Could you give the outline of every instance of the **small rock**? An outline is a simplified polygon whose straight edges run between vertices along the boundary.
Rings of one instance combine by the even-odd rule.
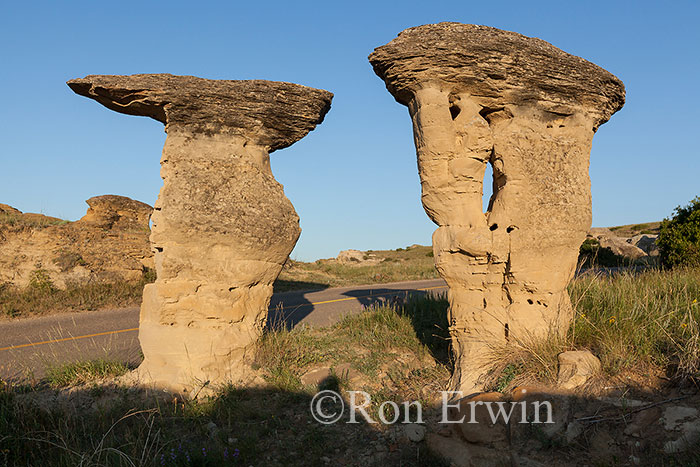
[[[635,437],[641,437],[644,430],[650,425],[656,422],[661,416],[661,407],[654,407],[649,409],[641,411],[634,415],[630,423],[624,430],[624,434]]]
[[[662,419],[666,430],[673,431],[679,434],[675,440],[668,441],[664,445],[664,452],[668,454],[683,452],[694,446],[700,439],[700,424],[698,420],[698,410],[692,407],[678,406],[672,406],[665,409]]]
[[[448,408],[449,420],[454,421],[463,420],[463,422],[452,424],[453,428],[468,442],[492,446],[504,446],[508,441],[507,427],[502,418],[498,419],[495,425],[486,405],[504,401],[503,394],[496,392],[489,392],[465,397],[456,402],[457,406]]]
[[[692,407],[678,406],[670,406],[665,409],[663,415],[664,426],[666,430],[675,430],[681,428],[685,423],[687,421],[698,417],[698,410]]]
[[[310,386],[317,386],[326,379],[331,376],[331,370],[327,367],[314,369],[308,372],[301,377],[301,381],[303,385]]]
[[[601,430],[596,433],[592,438],[590,444],[590,449],[589,451],[593,459],[597,461],[609,461],[614,458],[620,456],[621,452],[612,436],[607,431]]]
[[[413,423],[404,425],[404,428],[407,438],[411,441],[416,443],[421,441],[425,438],[426,429],[424,426]]]
[[[572,422],[567,425],[565,437],[567,443],[571,443],[583,433],[583,425],[578,422]]]
[[[383,453],[388,451],[388,447],[382,442],[377,442],[375,448],[378,453]]]
[[[509,450],[503,449],[493,449],[474,444],[470,444],[461,439],[453,438],[446,438],[432,433],[428,433],[425,438],[429,449],[443,457],[450,462],[450,465],[456,467],[470,467],[475,466],[484,467],[513,465]]]
[[[558,377],[558,383],[561,388],[569,390],[577,388],[584,384],[596,373],[600,371],[601,367],[600,360],[589,351],[586,350],[582,351],[570,351],[564,352],[558,355],[559,368]]]

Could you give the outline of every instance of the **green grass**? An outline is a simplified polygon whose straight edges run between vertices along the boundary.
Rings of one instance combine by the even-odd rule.
[[[652,364],[669,370],[673,378],[700,378],[700,270],[679,268],[669,271],[651,270],[640,273],[625,272],[608,276],[584,276],[577,279],[570,285],[570,294],[577,311],[576,318],[571,331],[571,342],[578,347],[588,348],[601,357],[604,369],[611,375],[623,369],[631,369],[640,364]]]
[[[82,384],[104,378],[120,376],[126,373],[130,369],[123,363],[115,360],[99,359],[98,360],[82,361],[75,362],[57,366],[51,366],[47,368],[46,383],[53,388],[60,388]]]
[[[575,279],[568,288],[576,316],[566,337],[553,335],[546,339],[532,342],[520,342],[513,346],[494,349],[495,361],[489,381],[491,389],[508,387],[537,381],[551,384],[556,382],[557,368],[557,355],[562,351],[576,349],[589,349],[601,360],[604,378],[614,377],[624,372],[632,372],[640,374],[662,373],[673,380],[700,380],[700,270],[688,268],[679,268],[672,270],[648,270],[637,273],[629,271],[612,274],[587,274]],[[509,382],[505,386],[501,384],[507,376]]]
[[[302,390],[301,376],[314,367],[325,366],[330,368],[347,362],[369,380],[376,379],[397,361],[397,357],[405,359],[402,369],[407,369],[410,364],[421,367],[421,362],[437,360],[437,364],[431,366],[432,373],[426,372],[426,378],[439,376],[439,381],[445,381],[449,374],[447,359],[448,338],[446,319],[446,299],[435,296],[409,297],[403,306],[374,306],[359,314],[347,316],[334,325],[322,330],[300,327],[289,330],[282,327],[267,332],[261,340],[256,357],[256,365],[263,370],[267,381],[275,387],[287,390]],[[428,385],[433,383],[420,379]]]

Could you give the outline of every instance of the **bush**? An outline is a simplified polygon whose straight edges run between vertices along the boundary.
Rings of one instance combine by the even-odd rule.
[[[601,247],[598,240],[594,238],[587,238],[580,247],[578,263],[581,268],[606,267],[612,267],[625,266],[630,264],[631,260],[622,256],[617,255],[610,249]]]
[[[696,266],[700,265],[700,197],[696,197],[685,207],[677,207],[672,218],[663,220],[660,227],[660,232],[657,241],[660,251],[661,264],[666,267],[672,267],[681,265]]]

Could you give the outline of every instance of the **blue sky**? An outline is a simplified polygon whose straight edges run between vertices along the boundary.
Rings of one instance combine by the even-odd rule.
[[[75,220],[84,215],[86,198],[103,194],[120,194],[153,204],[160,188],[159,161],[165,136],[162,124],[148,118],[120,115],[74,93],[64,84],[66,80],[91,74],[174,73],[217,79],[264,79],[293,82],[332,91],[336,97],[324,123],[297,144],[272,154],[272,169],[300,215],[303,232],[292,257],[303,261],[335,256],[340,249],[382,249],[429,243],[434,226],[422,210],[410,120],[406,108],[396,103],[372,71],[366,55],[408,27],[443,21],[483,24],[535,36],[602,66],[622,79],[627,89],[627,105],[595,135],[591,157],[594,226],[602,226],[658,220],[700,193],[697,109],[700,105],[700,11],[699,2],[522,2],[447,1],[419,2],[177,2],[11,2],[0,5],[0,142],[0,202],[33,212]]]

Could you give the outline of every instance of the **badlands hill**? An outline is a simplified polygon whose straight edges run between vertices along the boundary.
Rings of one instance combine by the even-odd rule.
[[[79,221],[71,222],[39,214],[25,213],[5,204],[0,204],[0,284],[7,283],[24,288],[33,281],[50,281],[55,287],[64,288],[71,284],[138,280],[154,266],[148,239],[149,235],[149,220],[152,207],[144,203],[120,196],[105,195],[91,198],[86,201],[89,207],[85,215]]]

